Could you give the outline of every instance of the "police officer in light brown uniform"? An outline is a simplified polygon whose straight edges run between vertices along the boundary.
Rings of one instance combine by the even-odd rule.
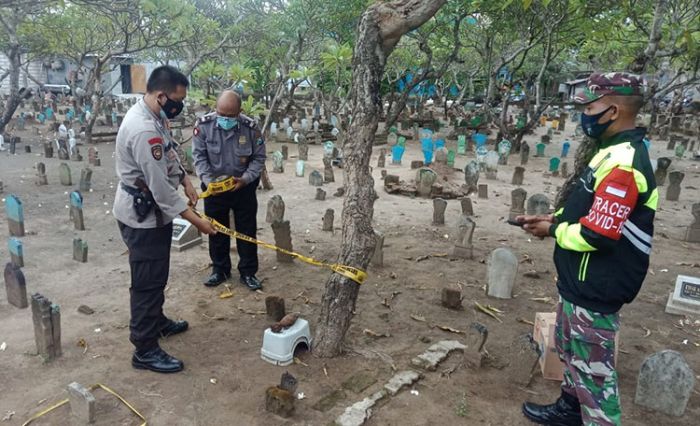
[[[113,209],[122,237],[128,248],[131,273],[130,302],[131,307],[130,338],[136,349],[132,358],[132,367],[164,373],[176,372],[183,369],[183,363],[159,348],[158,339],[183,332],[189,327],[186,321],[174,321],[163,315],[164,291],[168,279],[170,250],[174,218],[180,216],[189,221],[204,234],[216,234],[214,226],[196,215],[176,190],[181,184],[191,205],[197,204],[197,194],[180,163],[167,121],[181,112],[188,85],[187,77],[174,67],[163,66],[154,69],[147,83],[147,94],[128,111],[118,132],[116,142],[116,170],[119,179]]]

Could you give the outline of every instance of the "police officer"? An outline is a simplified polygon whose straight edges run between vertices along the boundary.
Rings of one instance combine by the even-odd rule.
[[[196,171],[202,182],[203,191],[212,181],[230,178],[235,178],[235,186],[230,191],[210,196],[204,199],[204,209],[206,214],[229,228],[229,211],[233,211],[236,231],[251,237],[256,238],[257,197],[255,193],[266,158],[264,141],[254,120],[241,113],[241,96],[232,90],[225,90],[219,96],[215,111],[200,118],[194,128],[193,147],[193,155]],[[212,273],[203,284],[216,287],[231,276],[230,237],[223,234],[218,234],[209,238],[209,251],[213,266]],[[237,239],[236,243],[239,256],[238,270],[240,274],[240,281],[251,290],[257,290],[262,288],[260,281],[255,277],[258,268],[257,245]]]
[[[182,109],[188,83],[187,77],[171,65],[155,68],[147,81],[147,94],[129,109],[118,132],[116,142],[116,170],[119,179],[113,209],[122,237],[128,248],[131,273],[130,302],[131,307],[130,340],[136,348],[132,358],[132,367],[164,373],[176,372],[183,369],[183,363],[159,348],[158,339],[186,331],[188,327],[187,321],[174,321],[163,315],[164,291],[169,273],[169,256],[173,229],[172,220],[178,215],[189,221],[202,233],[211,234],[216,232],[211,224],[197,216],[177,193],[178,186],[182,185],[186,196],[193,205],[199,197],[180,164],[176,151],[177,146],[170,134],[168,120],[178,115]]]
[[[581,175],[575,177],[575,185],[564,201],[563,207],[552,216],[521,216],[516,218],[530,234],[542,238],[548,236],[556,239],[554,259],[558,275],[557,287],[560,295],[556,318],[555,344],[565,367],[560,397],[554,404],[542,405],[527,402],[523,406],[523,414],[535,423],[554,425],[620,425],[621,417],[617,372],[615,368],[615,337],[619,328],[619,309],[632,301],[638,293],[648,270],[658,192],[644,139],[645,129],[635,127],[635,119],[643,103],[641,90],[642,80],[637,76],[625,73],[591,74],[584,91],[573,100],[582,107],[581,123],[584,133],[597,142],[597,150]]]

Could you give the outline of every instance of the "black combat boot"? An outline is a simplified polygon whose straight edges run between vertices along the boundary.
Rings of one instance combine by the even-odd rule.
[[[523,414],[530,420],[535,423],[553,426],[578,426],[582,425],[582,420],[580,403],[576,397],[562,391],[561,395],[554,404],[546,405],[541,405],[529,402],[524,403],[522,407]]]

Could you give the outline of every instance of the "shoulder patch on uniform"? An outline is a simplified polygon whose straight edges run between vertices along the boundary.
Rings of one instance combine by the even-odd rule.
[[[204,115],[198,119],[200,123],[203,123],[211,121],[216,117],[216,113],[215,112],[211,112],[209,113]]]
[[[162,144],[163,142],[162,138],[159,137],[149,138],[148,143],[149,145]]]
[[[163,154],[163,148],[162,144],[151,145],[151,153],[154,159],[158,161],[162,160]]]

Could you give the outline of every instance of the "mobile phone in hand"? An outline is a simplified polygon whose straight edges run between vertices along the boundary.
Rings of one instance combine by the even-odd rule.
[[[507,222],[510,225],[519,227],[523,227],[524,223],[516,221],[517,220],[508,219]]]

